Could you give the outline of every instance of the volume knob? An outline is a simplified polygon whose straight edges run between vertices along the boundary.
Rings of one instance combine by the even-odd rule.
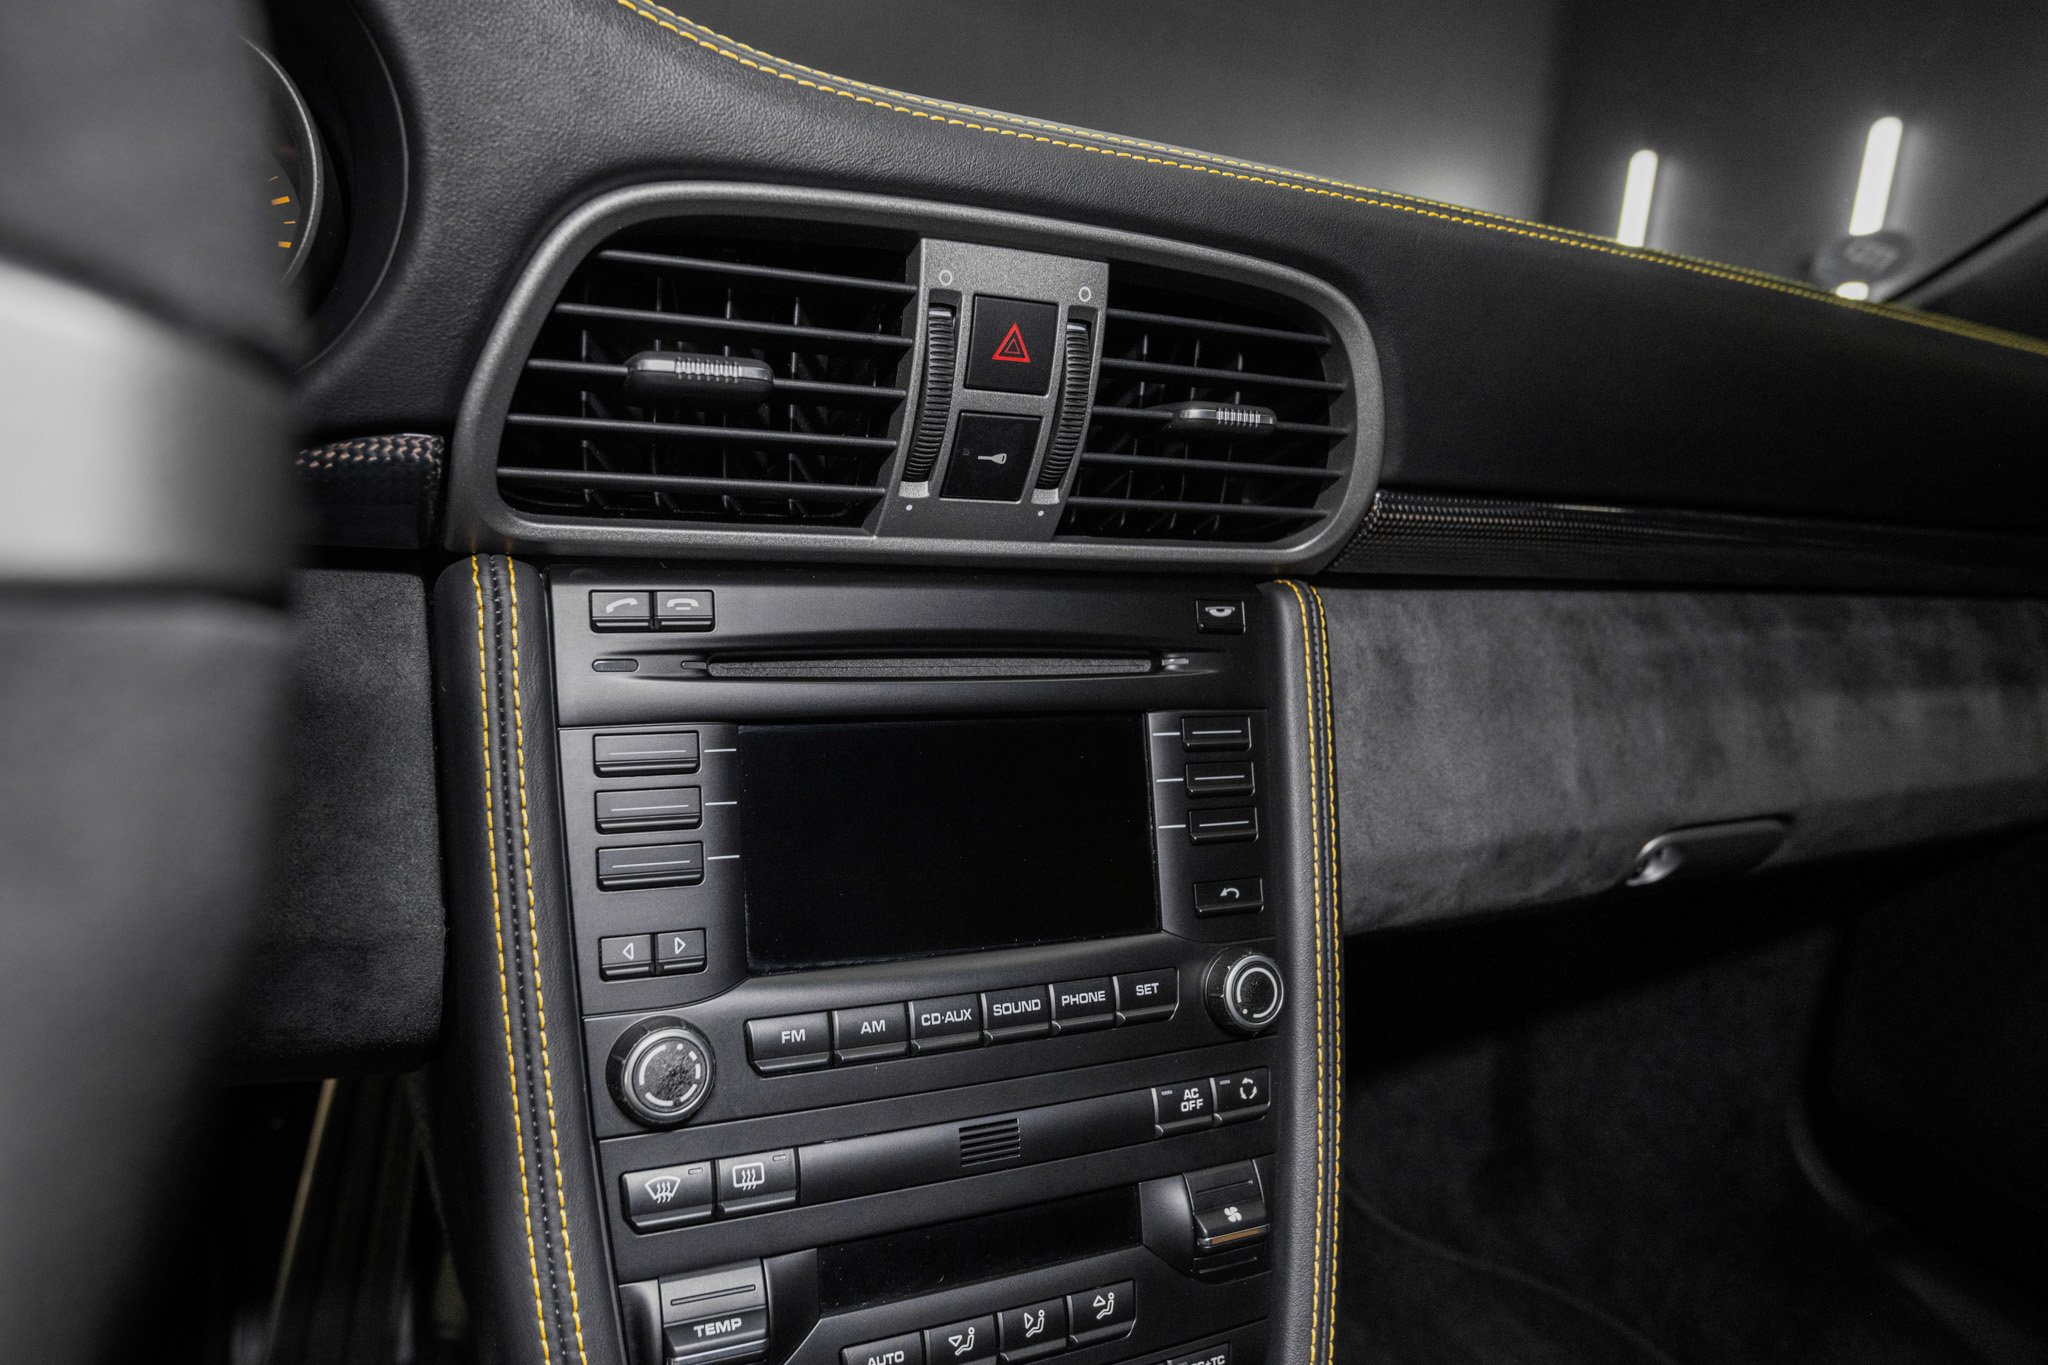
[[[1224,1029],[1247,1036],[1256,1035],[1271,1027],[1280,1014],[1286,996],[1282,968],[1271,956],[1256,950],[1240,949],[1224,952],[1211,964],[1205,980],[1205,997],[1210,1014]]]
[[[657,1017],[641,1021],[627,1030],[612,1048],[607,1065],[607,1080],[614,1099],[633,1119],[652,1127],[673,1127],[686,1121],[707,1099],[713,1082],[713,1057],[710,1044],[695,1030],[673,1018]]]

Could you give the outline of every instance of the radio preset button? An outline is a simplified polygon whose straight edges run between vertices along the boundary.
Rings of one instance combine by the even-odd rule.
[[[1201,810],[1190,810],[1186,824],[1189,840],[1196,845],[1225,842],[1252,840],[1258,837],[1257,811],[1252,806]]]
[[[909,1037],[912,1050],[920,1055],[979,1045],[982,1041],[983,1017],[980,997],[972,993],[945,997],[911,1001],[909,1005]]]
[[[1194,716],[1183,719],[1181,732],[1184,746],[1188,751],[1242,751],[1251,748],[1251,728],[1248,714]]]
[[[924,1365],[924,1354],[921,1334],[914,1331],[878,1341],[846,1347],[841,1352],[842,1365]]]
[[[635,1231],[645,1233],[709,1221],[713,1213],[713,1168],[711,1162],[695,1162],[627,1173],[620,1177],[626,1219]]]
[[[757,1072],[769,1075],[824,1067],[830,1064],[829,1020],[824,1012],[749,1020],[747,1026],[750,1059]]]
[[[687,843],[599,848],[596,855],[598,885],[601,890],[609,891],[699,884],[704,876],[703,844]]]
[[[1215,1123],[1215,1101],[1211,1081],[1206,1077],[1153,1088],[1155,1131],[1160,1138],[1201,1130]]]
[[[833,1049],[836,1060],[843,1062],[856,1062],[898,1057],[907,1054],[906,1006],[900,1003],[834,1010],[831,1019]]]
[[[1062,1351],[1065,1347],[1068,1324],[1065,1299],[1056,1298],[1002,1311],[998,1316],[999,1347],[1004,1365],[1022,1365]]]
[[[603,834],[652,830],[697,828],[702,820],[701,787],[680,787],[598,791],[594,801],[596,827]]]
[[[1116,1018],[1111,977],[1100,977],[1054,984],[1052,988],[1052,1021],[1054,1032],[1062,1034],[1112,1027]]]
[[[1067,1296],[1070,1337],[1076,1347],[1112,1340],[1129,1334],[1135,1324],[1136,1310],[1134,1281],[1123,1282]]]
[[[984,1033],[990,1042],[1005,1042],[1047,1035],[1051,1029],[1047,986],[1037,985],[982,993]]]
[[[718,1159],[716,1163],[716,1199],[718,1216],[722,1218],[758,1213],[792,1206],[797,1203],[798,1177],[795,1149],[786,1148],[756,1154]]]
[[[596,773],[603,776],[681,774],[697,772],[701,757],[698,731],[682,731],[600,734],[593,736],[593,760]]]
[[[1248,797],[1254,794],[1256,786],[1254,762],[1247,758],[1241,759],[1187,763],[1184,770],[1184,786],[1191,800],[1216,797]]]
[[[997,1359],[997,1332],[995,1318],[991,1315],[926,1329],[923,1338],[926,1365],[984,1365]]]
[[[1129,1024],[1170,1019],[1176,1011],[1178,996],[1178,977],[1176,969],[1168,968],[1145,972],[1121,974],[1114,979],[1116,1017],[1120,1023]]]

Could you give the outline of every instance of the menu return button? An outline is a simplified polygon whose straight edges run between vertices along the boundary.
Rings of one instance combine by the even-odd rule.
[[[982,993],[984,1036],[991,1042],[1004,1042],[1043,1036],[1051,1031],[1048,987],[1037,985]]]

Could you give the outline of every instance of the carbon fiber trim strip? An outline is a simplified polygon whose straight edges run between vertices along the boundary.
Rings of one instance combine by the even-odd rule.
[[[1381,489],[1376,492],[1359,530],[1328,568],[1330,573],[1805,588],[2029,594],[2048,590],[2048,538],[1698,511],[1636,508],[1479,498]]]
[[[300,451],[295,462],[314,509],[314,542],[325,545],[366,548],[416,548],[432,542],[446,460],[446,441],[437,435],[400,434],[344,440]]]

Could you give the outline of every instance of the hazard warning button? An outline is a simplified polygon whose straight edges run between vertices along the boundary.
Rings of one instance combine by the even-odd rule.
[[[1053,359],[1058,311],[1054,304],[985,296],[975,298],[965,382],[969,388],[1041,395],[1048,391]]]

